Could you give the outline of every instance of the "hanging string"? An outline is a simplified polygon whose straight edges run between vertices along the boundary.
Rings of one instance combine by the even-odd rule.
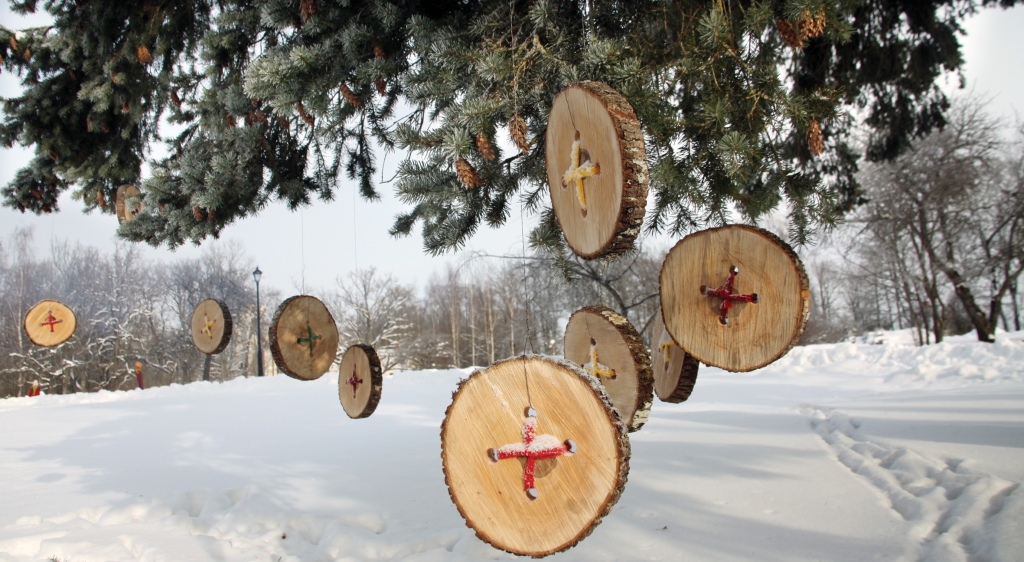
[[[305,271],[304,248],[304,209],[300,211],[300,250],[301,272],[301,285],[300,292],[305,295]]]
[[[518,73],[515,61],[515,54],[517,46],[514,19],[514,0],[509,0],[510,21],[511,57],[513,76],[513,98],[514,110],[518,113]],[[526,342],[524,346],[522,357],[527,398],[529,408],[528,415],[533,409],[532,398],[530,393],[529,378],[526,354],[527,344],[533,351],[532,338],[530,332],[530,305],[527,299],[526,304]],[[525,200],[521,198],[520,213],[521,237],[522,251],[521,258],[523,270],[523,286],[526,287],[527,275],[525,249]]]
[[[358,255],[358,250],[357,235],[358,231],[356,222],[357,216],[356,206],[357,202],[357,188],[354,182],[353,184],[352,195],[352,212],[353,216],[352,220],[353,230],[353,250],[355,269],[357,272],[359,268]]]

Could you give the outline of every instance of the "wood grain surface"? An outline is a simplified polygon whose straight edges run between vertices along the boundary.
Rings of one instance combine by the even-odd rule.
[[[625,486],[630,452],[628,435],[600,385],[574,364],[537,356],[527,356],[500,361],[462,381],[446,413],[441,432],[444,474],[453,501],[476,535],[497,548],[519,555],[541,557],[569,548],[588,535],[614,505]],[[524,461],[516,458],[493,461],[488,454],[489,449],[522,442],[525,412],[529,405],[525,375],[529,377],[529,395],[537,415],[537,433],[576,442],[575,454],[537,461],[536,478],[537,499],[531,499],[523,490]]]
[[[37,345],[45,347],[57,346],[66,341],[73,335],[77,327],[77,319],[69,307],[56,300],[43,300],[32,307],[26,314],[23,327],[30,340]]]
[[[653,399],[654,378],[651,369],[651,357],[639,334],[628,320],[610,308],[602,305],[585,307],[575,312],[568,321],[564,336],[564,353],[566,358],[581,366],[602,384],[630,432],[639,430],[648,419]],[[614,371],[614,376],[600,376],[591,365],[591,346],[593,341],[599,364]]]
[[[809,283],[801,262],[791,248],[776,236],[759,228],[743,225],[732,225],[702,231],[689,235],[675,245],[665,259],[660,276],[661,307],[665,325],[675,342],[702,363],[732,371],[749,371],[765,366],[788,352],[803,332],[809,312]],[[721,324],[719,316],[720,299],[702,296],[700,286],[715,288],[724,286],[733,265],[739,270],[735,283],[735,293],[758,294],[759,303],[737,303],[728,316],[729,324]]]
[[[221,353],[228,346],[232,333],[233,326],[231,314],[226,304],[215,299],[205,299],[198,304],[194,310],[190,323],[190,330],[193,343],[200,352],[210,355]]]
[[[336,356],[339,339],[337,327],[333,318],[326,306],[317,298],[305,295],[290,297],[281,304],[275,314],[269,330],[269,338],[272,356],[280,370],[291,377],[303,380],[313,380],[318,378],[329,370]]]
[[[345,351],[339,367],[339,399],[344,410],[350,418],[356,419],[369,417],[375,410],[381,398],[383,382],[383,376],[380,359],[373,347],[365,344],[355,344]]]
[[[644,218],[649,178],[642,129],[633,109],[624,97],[606,84],[588,81],[572,84],[556,96],[550,113],[546,135],[545,159],[552,207],[568,245],[578,255],[586,259],[617,255],[629,249],[638,234]],[[573,164],[573,146],[578,131],[581,155],[577,164],[582,165],[588,160],[600,169],[599,173],[583,179],[586,205],[581,204],[574,182],[564,183],[564,176]]]
[[[653,332],[651,351],[651,358],[655,392],[661,401],[671,403],[680,403],[686,401],[690,396],[695,385],[700,364],[694,357],[688,354],[676,344],[667,331],[659,313]]]
[[[120,186],[116,191],[115,212],[119,223],[132,220],[135,216],[142,208],[141,193],[136,186],[128,184]]]

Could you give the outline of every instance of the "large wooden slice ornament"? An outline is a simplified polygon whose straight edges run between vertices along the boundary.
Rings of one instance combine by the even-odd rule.
[[[190,325],[192,341],[197,349],[204,354],[211,355],[220,353],[228,346],[232,333],[233,324],[230,312],[226,304],[214,299],[207,299],[200,302],[196,307],[192,315]]]
[[[804,330],[809,312],[809,283],[802,264],[792,249],[775,235],[758,228],[742,225],[733,225],[702,231],[689,235],[675,245],[665,259],[660,276],[661,307],[666,328],[676,343],[702,363],[732,371],[750,371],[771,363],[790,350]]]
[[[538,356],[524,356],[498,362],[462,381],[447,410],[441,431],[443,469],[451,498],[467,523],[481,539],[502,550],[521,555],[541,557],[568,549],[590,534],[617,501],[626,483],[630,450],[628,435],[602,386],[576,364]]]
[[[343,408],[349,417],[355,419],[368,417],[373,413],[381,398],[383,378],[381,363],[377,354],[373,347],[365,344],[356,344],[346,349],[339,367],[339,397]]]
[[[653,397],[654,380],[652,375],[650,354],[640,335],[628,320],[609,307],[598,305],[585,307],[575,312],[569,319],[564,336],[564,352],[567,359],[579,365],[603,385],[630,433],[640,429],[649,418]]]
[[[135,185],[121,185],[116,192],[115,210],[119,224],[133,219],[142,209],[142,194]]]
[[[699,362],[677,345],[668,332],[659,314],[653,332],[651,359],[655,392],[662,402],[679,403],[686,401],[690,396],[695,384],[699,368]]]
[[[272,355],[279,369],[289,376],[302,380],[313,380],[318,378],[329,370],[336,356],[339,339],[337,327],[333,318],[326,306],[317,298],[305,295],[291,297],[283,302],[276,311],[269,330],[269,337]]]
[[[24,329],[30,340],[37,345],[45,347],[53,347],[65,342],[73,335],[77,327],[77,319],[69,307],[56,300],[43,300],[32,307],[27,313],[24,319]]]
[[[644,218],[649,179],[643,133],[633,108],[625,98],[609,86],[599,82],[587,81],[572,84],[556,96],[550,111],[546,136],[546,167],[553,210],[568,244],[577,255],[586,259],[617,255],[629,249],[638,234]]]

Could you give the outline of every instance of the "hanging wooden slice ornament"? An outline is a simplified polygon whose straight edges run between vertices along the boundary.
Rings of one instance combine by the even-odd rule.
[[[732,371],[749,371],[765,366],[782,356],[796,343],[803,331],[809,314],[809,283],[802,264],[792,249],[775,235],[758,228],[742,225],[734,225],[702,231],[689,235],[675,245],[664,261],[660,276],[661,307],[666,328],[676,343],[702,363]]]
[[[305,295],[291,297],[284,301],[277,310],[269,328],[269,338],[272,355],[279,369],[289,376],[302,380],[313,380],[318,378],[330,369],[336,356],[339,339],[337,327],[333,318],[326,306],[317,298]]]
[[[585,307],[575,312],[569,319],[564,336],[564,352],[567,359],[579,365],[603,385],[630,433],[640,429],[648,419],[653,399],[654,380],[652,376],[650,355],[639,334],[627,319],[608,307],[598,305]]]
[[[197,349],[204,354],[211,355],[220,353],[228,346],[232,332],[232,318],[226,303],[213,299],[207,299],[200,302],[194,310],[190,324],[192,340]]]
[[[653,333],[651,359],[655,392],[662,402],[679,403],[686,401],[690,397],[696,381],[700,363],[676,344],[666,329],[659,313]]]
[[[380,400],[382,391],[383,375],[380,360],[373,347],[363,344],[355,344],[347,349],[344,354],[340,365],[338,386],[340,402],[347,415],[354,419],[369,417],[375,410]]]
[[[495,547],[519,555],[541,557],[568,549],[587,536],[616,503],[626,483],[630,452],[629,439],[617,413],[600,384],[575,364],[537,356],[525,356],[498,362],[462,381],[447,410],[441,431],[443,469],[452,500],[476,535]]]
[[[545,157],[552,207],[567,243],[578,256],[587,259],[618,255],[629,249],[638,234],[644,218],[649,177],[642,129],[633,109],[625,98],[609,86],[599,82],[587,81],[572,84],[556,96],[550,111],[546,135]]]
[[[142,196],[140,191],[133,185],[121,185],[117,190],[116,195],[115,210],[119,224],[133,219],[142,209]]]
[[[43,300],[32,307],[27,313],[24,319],[24,329],[30,340],[37,345],[45,347],[53,347],[65,342],[73,335],[77,327],[77,320],[73,312],[61,302],[53,300]]]

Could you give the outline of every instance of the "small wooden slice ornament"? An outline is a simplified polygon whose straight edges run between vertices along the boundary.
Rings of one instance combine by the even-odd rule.
[[[672,403],[680,403],[685,401],[690,397],[696,381],[700,363],[676,344],[666,329],[659,313],[657,324],[654,329],[652,342],[651,359],[655,392],[661,401]]]
[[[133,185],[121,185],[116,192],[115,210],[119,223],[132,220],[142,209],[142,196],[140,191]]]
[[[24,329],[30,340],[37,345],[45,347],[53,347],[65,342],[73,335],[77,327],[77,320],[71,309],[59,301],[51,300],[43,300],[32,307],[27,313],[24,319]]]
[[[809,283],[802,264],[792,249],[775,235],[758,228],[742,225],[734,225],[702,231],[689,235],[675,245],[665,259],[660,276],[660,292],[662,313],[667,330],[675,342],[702,363],[732,371],[750,371],[771,363],[790,350],[804,330],[809,312]]]
[[[600,384],[575,364],[537,356],[526,356],[497,362],[462,381],[447,411],[441,430],[443,470],[452,500],[476,535],[495,547],[519,555],[542,557],[570,548],[591,533],[616,502],[625,486],[630,452],[629,439],[617,413]]]
[[[194,310],[190,324],[192,341],[197,349],[204,354],[211,355],[220,353],[228,346],[231,337],[233,324],[230,312],[226,304],[214,299],[207,299],[200,302]]]
[[[639,334],[627,319],[608,307],[599,305],[585,307],[576,311],[570,318],[564,334],[564,352],[567,359],[579,365],[603,385],[630,433],[640,429],[648,419],[653,399],[654,380],[652,375],[650,355]]]
[[[277,310],[269,328],[269,338],[272,355],[279,369],[289,376],[302,380],[313,380],[318,378],[329,370],[336,356],[339,339],[337,327],[333,318],[326,306],[317,298],[305,295],[291,297],[284,301]]]
[[[643,133],[633,108],[625,98],[609,86],[599,82],[587,81],[572,84],[555,97],[549,116],[546,138],[545,158],[552,207],[569,247],[579,256],[586,259],[618,255],[629,249],[638,234],[644,218],[649,179]]]
[[[373,347],[363,344],[355,344],[347,349],[344,354],[339,369],[339,397],[343,408],[349,417],[355,419],[369,417],[374,411],[380,400],[382,391],[383,375],[380,360]]]

